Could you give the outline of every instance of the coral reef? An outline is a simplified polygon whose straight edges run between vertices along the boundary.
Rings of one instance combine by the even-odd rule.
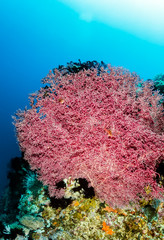
[[[154,82],[154,90],[157,90],[161,93],[159,94],[164,94],[164,74],[159,74],[155,76],[153,80]]]
[[[150,81],[143,83],[135,73],[131,73],[122,68],[115,68],[110,65],[106,66],[103,62],[100,65],[95,62],[79,63],[71,63],[66,67],[61,66],[50,72],[42,82],[48,84],[30,97],[31,104],[31,108],[24,111],[19,111],[15,120],[17,135],[21,150],[24,152],[24,157],[29,163],[32,169],[37,171],[39,179],[48,186],[50,195],[60,197],[64,196],[64,188],[59,189],[55,186],[59,182],[70,177],[73,179],[85,178],[94,189],[96,196],[109,204],[122,207],[128,205],[130,201],[138,201],[141,196],[145,196],[144,187],[150,187],[150,195],[153,197],[162,197],[163,188],[156,183],[155,179],[157,175],[156,169],[164,157],[164,147],[163,128],[164,124],[163,105],[159,103],[162,97],[158,92],[152,90],[152,84]]]
[[[8,175],[9,185],[4,195],[0,200],[0,240],[33,240],[37,239],[48,240],[108,240],[157,240],[162,240],[164,236],[164,178],[163,174],[164,148],[164,134],[163,97],[157,90],[161,85],[151,81],[143,82],[137,75],[122,68],[115,68],[102,62],[90,61],[82,63],[79,59],[79,62],[70,62],[65,66],[61,65],[57,68],[52,70],[42,81],[46,85],[30,96],[31,108],[23,111],[18,111],[14,122],[19,143],[22,154],[21,158],[12,159],[11,168]]]
[[[86,197],[88,189],[86,186],[85,181],[79,180],[74,181],[70,178],[64,180],[66,189],[64,198],[65,200],[70,199],[67,205],[65,204],[59,206],[54,202],[58,199],[51,199],[45,187],[39,183],[36,176],[31,179],[30,172],[28,173],[30,184],[24,184],[25,193],[19,198],[19,203],[17,207],[19,210],[15,217],[15,221],[8,223],[9,216],[6,215],[6,219],[0,217],[0,239],[18,239],[16,240],[38,239],[49,240],[47,239],[60,240],[67,240],[71,239],[76,240],[92,239],[101,240],[113,239],[111,240],[124,239],[142,240],[149,239],[155,240],[157,239],[162,240],[164,235],[164,202],[157,199],[140,199],[140,209],[138,209],[132,205],[130,209],[113,208],[104,202],[100,201],[96,196]],[[39,185],[36,188],[37,181]],[[27,176],[26,177],[26,181],[28,181]]]

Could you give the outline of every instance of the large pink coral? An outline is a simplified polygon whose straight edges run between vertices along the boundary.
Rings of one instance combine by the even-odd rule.
[[[162,105],[159,105],[160,96],[156,93],[152,93],[151,87],[151,83],[143,83],[141,88],[139,88],[139,77],[121,68],[114,68],[108,65],[108,71],[102,70],[98,75],[96,69],[81,71],[75,74],[68,74],[64,76],[57,70],[53,74],[51,71],[43,81],[49,84],[49,88],[41,88],[41,90],[31,96],[31,109],[17,113],[18,117],[15,122],[18,140],[22,151],[25,153],[24,157],[29,163],[32,169],[36,169],[40,179],[44,184],[49,186],[50,195],[60,195],[56,188],[56,183],[65,178],[72,177],[72,179],[79,178],[85,178],[94,189],[98,197],[110,204],[119,206],[127,204],[130,201],[134,201],[138,199],[139,195],[144,196],[145,192],[144,187],[150,185],[151,187],[151,195],[158,198],[163,191],[157,184],[155,180],[156,174],[155,170],[157,162],[163,157],[164,142],[164,138],[162,134],[164,121],[162,110]]]

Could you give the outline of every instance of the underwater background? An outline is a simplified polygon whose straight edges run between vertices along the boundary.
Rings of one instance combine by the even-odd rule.
[[[163,0],[100,0],[14,0],[0,0],[0,69],[1,89],[0,98],[1,103],[0,146],[0,240],[32,240],[36,239],[49,240],[81,240],[85,239],[100,240],[130,240],[162,240],[164,236],[164,129],[164,71],[163,67],[164,45],[164,5]]]
[[[164,19],[161,15],[161,11],[164,10],[164,5],[161,0],[155,1],[144,1],[144,6],[139,0],[137,7],[127,5],[127,1],[120,1],[120,5],[114,6],[111,1],[101,1],[101,6],[95,1],[78,1],[36,0],[0,0],[0,79],[1,83],[0,92],[0,165],[0,194],[2,194],[3,190],[7,183],[7,177],[8,165],[11,159],[17,156],[21,156],[15,134],[12,117],[15,113],[17,109],[24,109],[25,105],[29,107],[28,97],[29,93],[32,93],[41,88],[41,79],[46,76],[50,69],[63,65],[70,61],[91,61],[95,60],[100,62],[101,60],[114,66],[121,66],[131,71],[135,71],[143,80],[152,79],[158,74],[164,73],[164,66],[163,62],[164,50],[164,40],[163,33]]]

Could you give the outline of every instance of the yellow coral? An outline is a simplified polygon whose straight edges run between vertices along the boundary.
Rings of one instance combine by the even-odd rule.
[[[151,188],[149,184],[148,186],[147,186],[144,188],[147,195],[151,192]]]
[[[72,203],[75,207],[79,205],[79,202],[77,201],[73,201],[73,203]]]

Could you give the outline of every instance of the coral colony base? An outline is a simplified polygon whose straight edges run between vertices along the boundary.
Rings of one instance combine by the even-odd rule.
[[[158,87],[151,81],[142,82],[137,75],[122,68],[115,68],[102,62],[90,61],[83,63],[77,63],[69,62],[66,67],[60,66],[52,71],[42,81],[46,86],[30,96],[31,108],[19,111],[14,119],[18,141],[22,152],[22,158],[12,159],[12,170],[9,174],[10,184],[1,202],[0,231],[0,239],[73,239],[77,240],[90,239],[100,240],[111,239],[129,239],[133,240],[164,239],[164,194],[163,181],[164,135],[163,96],[159,94]],[[17,189],[14,190],[13,179],[17,179]]]

